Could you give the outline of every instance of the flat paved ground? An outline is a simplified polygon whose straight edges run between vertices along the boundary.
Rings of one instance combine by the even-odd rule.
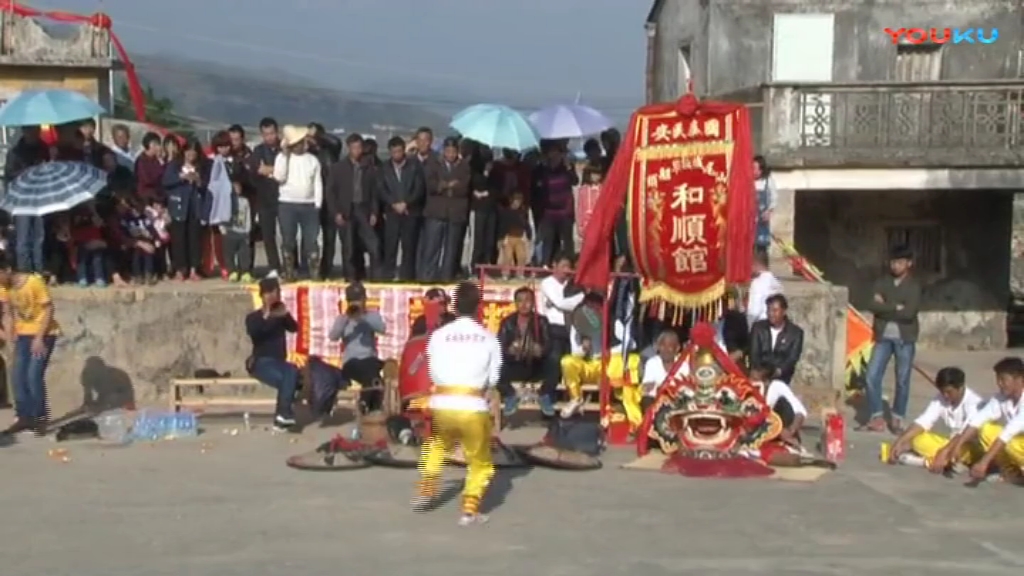
[[[299,437],[277,436],[258,430],[231,436],[222,431],[238,424],[211,423],[206,434],[198,439],[110,448],[88,443],[69,444],[68,463],[47,456],[54,442],[27,438],[0,449],[3,471],[0,488],[2,575],[209,576],[303,574],[518,575],[574,575],[751,574],[861,575],[866,571],[898,575],[1019,574],[1023,568],[1024,492],[1003,484],[987,484],[975,489],[915,469],[883,466],[875,460],[880,437],[852,432],[847,463],[838,471],[811,485],[769,480],[700,480],[618,469],[631,455],[621,450],[609,452],[604,470],[582,474],[535,470],[518,477],[499,475],[490,497],[492,520],[486,527],[458,528],[456,502],[426,515],[415,515],[408,510],[414,471],[377,469],[334,473],[297,472],[282,465],[288,455],[310,449],[334,431],[311,429]],[[988,356],[968,371],[982,380],[981,390],[991,390]],[[515,430],[513,442],[539,437],[539,429]],[[916,409],[925,394],[915,393]]]

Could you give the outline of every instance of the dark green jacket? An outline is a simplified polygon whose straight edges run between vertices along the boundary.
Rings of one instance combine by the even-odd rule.
[[[919,331],[918,315],[922,298],[922,285],[914,276],[909,275],[897,285],[891,276],[882,277],[874,283],[871,300],[867,308],[874,314],[873,327],[873,333],[876,341],[882,338],[885,326],[889,321],[897,324],[901,339],[906,342],[914,342],[918,339]],[[875,300],[874,295],[881,295],[884,302],[880,303]],[[897,311],[897,306],[903,307]]]

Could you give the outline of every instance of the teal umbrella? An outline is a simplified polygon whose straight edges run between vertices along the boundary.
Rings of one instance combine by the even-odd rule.
[[[3,105],[0,109],[0,126],[21,126],[62,124],[92,117],[106,113],[104,109],[86,96],[78,92],[64,89],[31,89],[23,91]]]
[[[477,104],[461,111],[453,117],[450,126],[464,137],[489,146],[520,151],[538,147],[539,139],[534,128],[522,114],[506,106],[491,104]]]

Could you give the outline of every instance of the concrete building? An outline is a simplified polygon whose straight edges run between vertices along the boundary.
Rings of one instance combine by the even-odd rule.
[[[853,2],[849,0],[655,0],[648,19],[647,96],[653,102],[680,97],[690,82],[699,97],[746,102],[751,108],[756,149],[767,157],[781,196],[772,231],[791,242],[833,282],[849,286],[851,303],[861,307],[872,298],[871,283],[884,269],[888,248],[907,243],[916,251],[918,272],[927,285],[922,317],[922,345],[981,348],[1006,346],[1013,294],[1024,295],[1024,139],[1024,92],[1021,6],[1019,0],[980,0],[969,3],[935,0]],[[906,33],[895,41],[884,29],[937,29],[936,42],[909,43]],[[970,30],[971,43],[944,37],[943,29]],[[998,29],[998,39],[989,45],[977,39],[991,36]]]
[[[91,25],[65,26],[50,32],[33,19],[24,17],[5,11],[0,11],[0,105],[26,89],[61,88],[78,91],[95,100],[107,110],[112,110],[112,72],[115,68],[115,60],[111,53],[109,31]],[[5,148],[17,138],[16,129],[7,128],[0,138],[0,144]]]

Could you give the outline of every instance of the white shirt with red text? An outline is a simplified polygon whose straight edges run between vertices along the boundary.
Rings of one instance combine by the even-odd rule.
[[[498,382],[502,363],[502,350],[497,337],[472,318],[461,317],[437,329],[430,335],[427,347],[427,356],[429,373],[434,386],[480,390],[475,394],[435,394],[431,396],[429,405],[431,409],[476,411],[489,412],[489,404],[485,396],[488,387]]]

